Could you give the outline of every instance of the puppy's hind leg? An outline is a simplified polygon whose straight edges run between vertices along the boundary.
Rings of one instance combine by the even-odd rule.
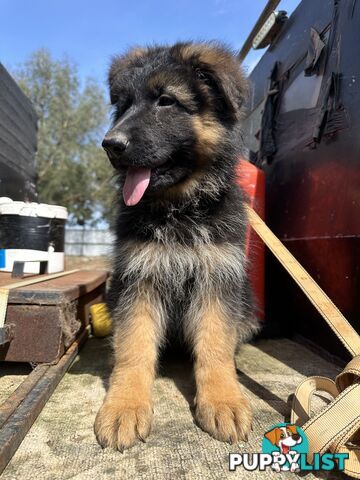
[[[200,426],[218,440],[232,443],[247,439],[252,424],[252,412],[248,401],[242,392],[237,377],[234,357],[237,341],[237,335],[236,328],[227,317],[219,299],[215,298],[209,299],[202,306],[193,326],[189,321],[187,335],[192,344],[195,360],[194,369],[197,391],[195,400],[196,406],[196,418]]]
[[[98,441],[103,447],[108,446],[115,448],[121,451],[132,446],[138,439],[143,440],[148,436],[150,431],[153,411],[152,404],[152,390],[155,374],[159,343],[162,335],[161,308],[160,301],[156,299],[156,295],[148,295],[139,295],[128,309],[124,312],[115,309],[113,320],[115,324],[114,345],[115,364],[110,380],[110,385],[103,404],[96,417],[94,428]]]

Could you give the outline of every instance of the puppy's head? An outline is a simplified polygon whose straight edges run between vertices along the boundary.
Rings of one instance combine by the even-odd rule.
[[[301,436],[298,434],[296,425],[291,424],[283,427],[275,427],[271,430],[265,433],[264,436],[274,445],[279,446],[284,445],[288,447],[294,446],[302,441]]]
[[[103,145],[113,165],[119,172],[123,187],[123,194],[126,205],[136,205],[144,196],[189,195],[209,173],[224,168],[226,161],[221,165],[215,165],[220,154],[231,157],[232,134],[239,119],[246,89],[246,84],[235,57],[225,48],[210,43],[181,43],[171,47],[138,48],[114,59],[109,72],[110,97],[114,110],[113,125],[104,138]]]

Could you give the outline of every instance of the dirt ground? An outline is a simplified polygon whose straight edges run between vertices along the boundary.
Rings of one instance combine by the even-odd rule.
[[[78,269],[76,268],[83,269],[110,269],[111,265],[110,264],[110,258],[105,256],[90,257],[84,256],[65,256],[65,270]]]
[[[273,425],[288,419],[290,408],[289,398],[301,380],[310,375],[323,375],[333,378],[338,372],[338,368],[303,346],[289,340],[259,340],[242,347],[237,358],[238,376],[254,410],[254,427],[248,442],[231,445],[217,441],[204,432],[195,424],[193,413],[194,384],[191,366],[186,361],[174,360],[162,361],[154,388],[154,419],[152,432],[146,443],[137,443],[133,448],[122,453],[108,448],[103,450],[97,443],[93,431],[94,418],[102,402],[107,387],[111,366],[110,339],[96,339],[92,338],[85,345],[70,370],[63,378],[2,475],[1,480],[95,480],[119,479],[130,480],[248,480],[276,480],[280,479],[301,480],[305,474],[277,473],[271,470],[248,472],[241,467],[235,472],[229,472],[229,453],[260,452],[263,435]],[[307,472],[305,480],[328,479],[345,479],[344,475],[334,472],[328,474]],[[8,383],[14,380],[15,371],[9,371]]]

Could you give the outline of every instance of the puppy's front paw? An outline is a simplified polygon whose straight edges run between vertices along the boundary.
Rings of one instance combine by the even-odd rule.
[[[248,401],[239,390],[236,384],[234,392],[222,392],[220,388],[217,394],[214,393],[198,395],[196,401],[196,418],[201,428],[218,440],[231,443],[236,443],[242,440],[247,441],[252,422],[252,412]]]
[[[96,437],[99,443],[103,447],[112,447],[122,451],[133,446],[139,438],[143,442],[150,432],[152,419],[152,407],[150,403],[139,404],[135,402],[124,401],[120,399],[110,401],[105,400],[96,417],[94,428]]]

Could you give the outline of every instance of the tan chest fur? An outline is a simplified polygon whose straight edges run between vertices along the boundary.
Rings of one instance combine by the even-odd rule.
[[[219,244],[201,244],[193,246],[186,246],[175,242],[168,244],[153,241],[149,242],[128,242],[122,245],[121,254],[126,260],[124,264],[123,277],[134,282],[149,281],[181,289],[184,283],[190,278],[207,285],[211,283],[241,279],[244,274],[245,262],[244,255],[240,247],[227,242]]]

